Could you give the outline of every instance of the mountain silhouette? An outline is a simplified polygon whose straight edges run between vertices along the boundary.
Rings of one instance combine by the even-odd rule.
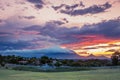
[[[73,51],[71,50],[58,47],[52,47],[50,48],[43,49],[37,50],[9,50],[0,52],[2,55],[13,55],[27,57],[37,57],[38,58],[42,56],[47,56],[52,58],[63,59],[80,59],[80,56]]]
[[[42,56],[47,56],[52,58],[63,59],[84,59],[82,60],[89,59],[108,59],[108,58],[102,55],[103,56],[96,56],[92,54],[91,54],[87,56],[81,56],[77,54],[72,50],[66,48],[62,48],[57,46],[56,47],[52,47],[38,50],[12,50],[0,51],[0,54],[5,55],[13,55],[27,57],[35,57],[40,58]]]

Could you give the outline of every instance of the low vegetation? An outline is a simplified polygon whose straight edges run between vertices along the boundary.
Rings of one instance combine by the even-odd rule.
[[[96,70],[82,71],[66,72],[51,72],[53,73],[49,72],[51,73],[45,72],[36,72],[22,71],[8,70],[4,69],[0,69],[0,80],[120,80],[120,69],[100,69]]]
[[[97,67],[112,66],[116,66],[120,65],[120,52],[116,52],[112,55],[111,60],[101,60],[97,59],[81,60],[75,60],[59,59],[53,59],[46,56],[43,56],[40,58],[31,57],[33,58],[24,57],[16,56],[12,55],[12,56],[7,55],[9,56],[4,56],[0,55],[0,67],[2,67],[8,69],[20,70],[24,71],[28,71],[41,72],[39,71],[44,72],[54,72],[75,71],[88,70],[92,70],[91,66],[92,67]],[[12,66],[9,66],[10,65]]]
[[[110,60],[102,60],[96,59],[82,60],[75,60],[61,59],[53,59],[46,56],[44,56],[40,58],[34,58],[36,57],[29,58],[17,56],[11,55],[13,56],[1,56],[0,54],[0,65],[4,67],[6,64],[10,64],[23,65],[30,65],[39,66],[46,65],[46,64],[53,67],[69,66],[72,67],[93,67],[108,66],[112,66],[112,64]],[[119,65],[118,63],[117,65]]]
[[[95,70],[95,69],[88,67],[71,67],[63,68],[65,67],[62,68],[60,67],[52,69],[54,68],[46,69],[44,69],[39,67],[39,68],[35,67],[31,67],[29,66],[30,67],[23,66],[20,66],[12,68],[13,70],[26,71],[39,72],[62,72],[75,71],[84,71],[91,70]]]

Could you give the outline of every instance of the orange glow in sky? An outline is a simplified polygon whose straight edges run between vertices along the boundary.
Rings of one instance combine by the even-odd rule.
[[[0,50],[9,50],[36,49],[41,49],[55,46],[59,46],[63,48],[70,49],[76,52],[77,54],[86,56],[90,54],[99,55],[104,55],[110,57],[114,50],[115,50],[119,49],[120,45],[120,9],[119,11],[120,5],[120,0],[0,0],[0,43],[2,43],[0,47]]]

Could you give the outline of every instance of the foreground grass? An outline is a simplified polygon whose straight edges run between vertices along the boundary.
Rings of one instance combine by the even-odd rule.
[[[66,72],[51,72],[53,73],[49,72],[50,73],[44,72],[35,72],[23,71],[7,70],[0,69],[0,80],[120,80],[120,69],[101,69],[97,70],[83,71]]]
[[[95,70],[95,69],[88,67],[75,67],[61,68],[54,68],[46,69],[34,67],[26,66],[20,66],[12,68],[13,70],[26,71],[39,72],[62,72],[75,71],[82,71]]]

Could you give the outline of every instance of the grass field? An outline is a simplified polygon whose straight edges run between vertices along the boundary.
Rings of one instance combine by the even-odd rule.
[[[34,72],[24,71],[20,71],[10,70],[0,69],[0,80],[120,80],[120,69],[101,69],[97,70],[83,71],[67,72]]]

